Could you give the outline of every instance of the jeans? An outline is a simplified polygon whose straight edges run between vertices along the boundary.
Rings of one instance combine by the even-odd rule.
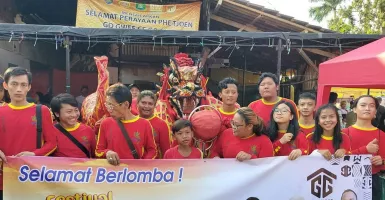
[[[375,174],[373,174],[372,179],[372,199],[375,200],[381,200],[385,199],[385,180],[384,173],[379,173]],[[382,178],[381,175],[381,174],[382,174]]]

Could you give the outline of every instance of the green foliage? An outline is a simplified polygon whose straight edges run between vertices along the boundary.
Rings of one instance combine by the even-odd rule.
[[[375,34],[385,33],[385,0],[351,0],[347,1],[343,0],[309,0],[310,2],[315,3],[321,4],[314,7],[310,8],[309,13],[312,18],[320,22],[324,20],[332,14],[332,18],[328,21],[328,25],[330,29],[338,32],[345,33],[352,33]]]

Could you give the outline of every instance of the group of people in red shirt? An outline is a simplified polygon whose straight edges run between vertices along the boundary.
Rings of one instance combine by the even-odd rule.
[[[119,165],[122,159],[203,159],[203,153],[192,145],[194,133],[191,122],[185,119],[179,119],[170,127],[161,119],[154,115],[157,97],[152,91],[142,91],[135,100],[138,116],[131,111],[133,99],[129,88],[119,83],[110,86],[106,92],[105,105],[111,116],[101,121],[99,130],[94,130],[78,121],[80,113],[76,99],[71,94],[59,94],[51,100],[51,111],[46,107],[27,102],[26,97],[31,87],[32,77],[30,72],[20,66],[6,70],[2,86],[8,91],[11,102],[0,107],[0,159],[6,163],[6,156],[46,156],[88,158],[105,158],[111,165]],[[339,158],[349,154],[372,154],[373,174],[373,197],[381,189],[379,185],[379,175],[385,168],[384,162],[385,154],[385,133],[373,126],[371,122],[379,105],[377,99],[368,95],[362,96],[354,101],[353,109],[357,116],[357,122],[352,126],[341,131],[337,107],[331,104],[324,105],[316,110],[316,98],[314,94],[308,93],[301,94],[297,105],[292,101],[278,96],[279,80],[273,73],[264,73],[259,78],[258,85],[261,98],[253,102],[247,107],[237,107],[238,87],[236,80],[232,78],[226,78],[219,83],[219,96],[224,104],[218,110],[222,117],[223,130],[209,151],[208,158],[233,158],[240,161],[275,156],[287,156],[291,160],[313,153],[319,153],[328,160],[333,156]],[[55,117],[57,124],[53,124],[51,112]],[[0,176],[0,187],[2,192],[2,176]],[[95,139],[95,131],[99,132]]]

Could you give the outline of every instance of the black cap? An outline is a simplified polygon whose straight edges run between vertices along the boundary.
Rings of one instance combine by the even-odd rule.
[[[134,84],[131,84],[129,85],[130,89],[136,87],[139,91],[140,89],[140,87],[138,85]]]

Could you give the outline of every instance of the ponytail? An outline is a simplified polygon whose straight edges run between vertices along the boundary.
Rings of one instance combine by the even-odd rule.
[[[266,134],[265,127],[262,119],[257,115],[253,112],[253,110],[247,107],[243,107],[239,109],[238,108],[237,112],[244,120],[246,124],[252,124],[253,126],[252,130],[255,135],[257,136],[261,136],[262,134]]]

